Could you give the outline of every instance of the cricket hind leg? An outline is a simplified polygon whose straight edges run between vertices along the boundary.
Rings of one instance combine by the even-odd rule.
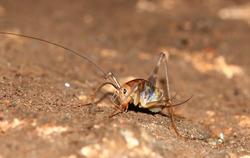
[[[157,77],[160,66],[164,58],[165,55],[162,51],[159,58],[157,61],[157,63],[154,68],[152,73],[149,77],[148,80],[151,84],[151,85],[155,86],[156,84]]]
[[[172,114],[175,116],[173,117],[177,119],[177,121],[178,121],[186,119],[185,117],[177,114]],[[169,113],[167,114],[161,111],[158,113],[158,114],[165,117],[171,118],[170,114]]]
[[[168,98],[169,100],[170,98],[169,86],[168,71],[167,64],[169,56],[169,53],[167,52],[162,52],[161,51],[160,56],[155,67],[154,68],[152,74],[149,76],[148,81],[152,84],[150,85],[155,86],[156,84],[156,82],[158,74],[159,69],[162,63],[163,62],[164,62],[165,76],[166,83],[165,92],[167,94],[165,94]]]
[[[193,97],[191,97],[184,101],[178,104],[173,104],[172,101],[170,94],[169,82],[168,73],[168,62],[169,54],[166,52],[161,52],[160,56],[156,65],[153,71],[152,76],[151,74],[148,80],[149,80],[151,84],[155,86],[158,72],[160,66],[162,62],[164,63],[165,77],[166,82],[165,89],[165,98],[166,96],[165,108],[169,109],[168,110],[169,116],[170,116],[171,124],[177,136],[178,136],[185,139],[194,140],[205,140],[203,139],[197,138],[185,136],[179,133],[179,132],[176,125],[174,116],[174,112],[173,107],[179,105],[183,104],[191,99]]]
[[[175,118],[179,119],[177,120],[179,121],[185,119],[184,117],[177,115],[174,114],[173,107],[181,105],[188,101],[191,98],[188,98],[188,99],[180,103],[174,104],[173,104],[170,102],[169,101],[166,105],[166,100],[165,103],[163,103],[160,101],[159,100],[159,104],[156,102],[151,104],[150,108],[162,108],[162,111],[158,112],[160,113],[157,113],[165,117],[169,117],[171,121],[171,124],[177,136],[186,140],[204,140],[202,141],[206,140],[206,138],[202,138],[187,136],[184,135],[179,132],[177,127],[176,124]],[[163,110],[165,109],[169,110],[168,111],[168,114],[164,113]]]
[[[204,140],[204,138],[193,137],[187,136],[180,134],[177,128],[175,121],[174,115],[174,111],[173,109],[174,105],[180,105],[185,103],[191,99],[192,97],[192,96],[184,101],[180,103],[176,104],[173,104],[171,100],[169,84],[168,73],[168,66],[167,68],[168,61],[168,57],[169,57],[168,53],[163,53],[165,54],[164,63],[165,75],[166,85],[165,89],[166,87],[166,97],[168,100],[168,102],[166,102],[166,105],[169,105],[169,107],[167,107],[169,115],[170,115],[171,123],[174,130],[177,135],[182,138],[190,140]]]
[[[165,103],[167,106],[167,104],[171,106],[168,107],[168,110],[172,125],[177,135],[180,136],[180,135],[175,124],[174,120],[173,109],[172,104],[170,98],[169,86],[168,71],[167,65],[169,54],[164,52],[161,52],[160,56],[155,67],[156,68],[154,68],[152,73],[148,79],[151,84],[155,86],[156,84],[156,83],[158,72],[162,62],[164,62],[165,76],[166,83],[165,92],[166,99],[167,99]]]
[[[186,140],[186,137],[180,134],[178,130],[175,122],[174,115],[173,105],[170,98],[171,98],[170,93],[169,83],[168,72],[168,62],[169,54],[167,53],[161,53],[164,54],[164,58],[163,60],[164,62],[165,76],[166,83],[165,92],[166,99],[168,100],[166,103],[166,105],[169,105],[168,110],[168,111],[170,118],[172,126],[177,136],[182,137],[180,138],[185,138]]]
[[[177,135],[178,136],[182,138],[185,138],[186,140],[186,137],[180,134],[178,130],[175,122],[174,115],[173,105],[170,98],[171,98],[170,93],[169,83],[168,72],[168,62],[169,54],[167,53],[163,53],[165,58],[164,58],[163,62],[164,61],[165,76],[166,84],[165,91],[165,95],[168,101],[166,102],[166,106],[168,103],[169,107],[166,109],[168,109],[168,113],[169,113],[172,126],[174,130]],[[183,104],[182,102],[181,104]]]

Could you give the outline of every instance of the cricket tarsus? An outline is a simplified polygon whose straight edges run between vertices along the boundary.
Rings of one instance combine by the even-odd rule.
[[[12,35],[26,38],[35,40],[46,43],[56,46],[68,51],[69,52],[87,61],[93,65],[102,73],[103,77],[106,77],[107,75],[104,70],[91,60],[87,57],[75,51],[60,44],[55,43],[41,38],[31,36],[27,35],[20,34],[16,33],[6,32],[0,32],[0,34],[7,35]]]

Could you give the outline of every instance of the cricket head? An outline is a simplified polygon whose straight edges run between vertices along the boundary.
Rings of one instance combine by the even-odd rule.
[[[113,85],[113,87],[117,90],[114,93],[112,100],[115,104],[119,105],[129,103],[132,101],[133,92],[134,92],[138,84],[136,83],[139,81],[135,80],[129,81],[122,85],[120,84],[116,78],[113,73],[111,73],[111,72],[107,74],[106,78],[111,80]]]
[[[118,100],[120,104],[131,103],[135,103],[134,101],[138,99],[136,93],[141,84],[143,80],[139,79],[135,79],[130,81],[129,81],[124,84],[116,91],[117,99]]]
[[[124,84],[123,87],[122,85],[118,92],[119,100],[121,103],[125,103],[128,102],[126,103],[130,102],[131,98],[130,96],[132,95],[132,89],[128,84]]]
[[[118,105],[125,104],[125,103],[129,103],[131,101],[131,97],[130,97],[132,93],[131,92],[131,87],[129,85],[125,84],[123,85],[114,92],[114,95],[112,100]]]

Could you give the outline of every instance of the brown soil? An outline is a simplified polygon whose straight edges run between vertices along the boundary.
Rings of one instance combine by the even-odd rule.
[[[39,37],[62,44],[84,54],[99,65],[106,71],[112,71],[123,83],[133,78],[147,78],[155,64],[161,50],[168,50],[170,54],[169,69],[171,92],[173,96],[177,92],[177,100],[182,100],[192,95],[194,96],[188,103],[175,109],[175,113],[186,118],[177,120],[177,126],[181,134],[203,138],[210,137],[205,140],[184,140],[177,137],[171,127],[169,118],[157,114],[153,115],[135,110],[130,110],[126,113],[118,115],[110,119],[107,117],[115,110],[108,99],[95,106],[82,106],[93,91],[103,80],[95,67],[82,59],[59,48],[32,40],[10,36],[0,35],[0,158],[15,157],[57,157],[64,158],[87,157],[158,157],[250,157],[250,82],[249,77],[250,71],[250,15],[250,1],[236,0],[192,0],[188,1],[180,0],[158,0],[154,1],[144,0],[115,0],[105,1],[91,0],[87,1],[51,0],[36,1],[23,0],[21,1],[0,1],[0,30],[24,34]],[[160,76],[160,83],[164,83],[164,75],[162,70]]]

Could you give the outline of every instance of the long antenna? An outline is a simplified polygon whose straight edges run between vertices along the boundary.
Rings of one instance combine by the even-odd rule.
[[[102,68],[92,61],[87,57],[71,49],[59,44],[53,42],[47,41],[47,40],[36,37],[34,37],[26,35],[14,33],[8,32],[1,32],[0,30],[0,34],[7,35],[12,35],[16,36],[23,37],[35,40],[46,43],[56,46],[68,51],[68,53],[72,53],[77,56],[83,59],[84,59],[96,67],[103,75],[104,78],[106,75],[105,71]]]

